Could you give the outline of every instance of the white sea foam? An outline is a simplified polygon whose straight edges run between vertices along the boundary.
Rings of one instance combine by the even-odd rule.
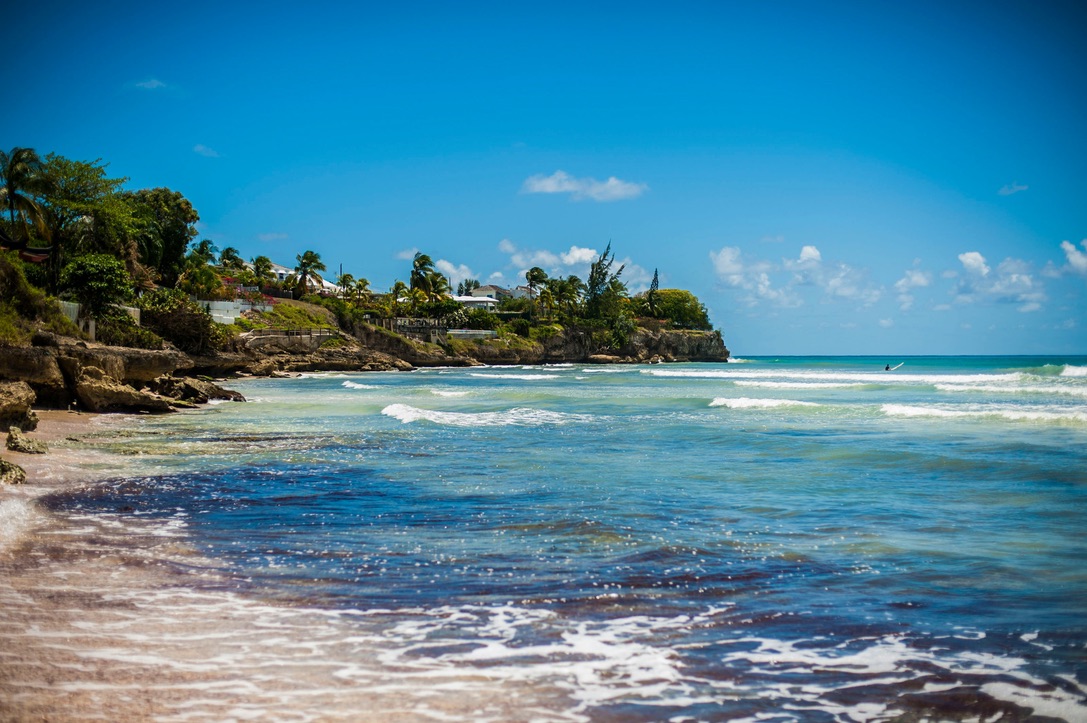
[[[34,514],[31,506],[27,500],[18,498],[0,499],[0,550],[4,550],[14,544],[28,527]]]
[[[1087,410],[1075,409],[1058,411],[1008,407],[971,407],[963,409],[950,409],[942,407],[918,405],[884,404],[881,408],[885,415],[912,418],[922,417],[945,418],[994,418],[1015,421],[1061,423],[1087,423]]]
[[[761,368],[736,370],[708,369],[662,369],[655,368],[639,370],[644,374],[660,377],[669,377],[698,379],[823,381],[836,383],[855,382],[866,384],[893,385],[911,383],[915,384],[1016,382],[1021,381],[1025,376],[1020,373],[983,374],[905,374],[897,372],[835,372]]]
[[[1079,378],[1083,377],[1087,377],[1087,367],[1083,366],[1065,365],[1064,369],[1061,371],[1060,376],[1065,377],[1075,377]]]
[[[342,384],[343,387],[351,389],[375,389],[380,387],[373,385],[363,384],[350,381],[344,381]]]
[[[430,389],[429,391],[433,394],[442,397],[461,397],[469,395],[471,391],[465,390]]]
[[[786,407],[816,407],[821,405],[815,403],[795,400],[739,397],[741,398],[716,398],[710,402],[710,407],[726,407],[732,409],[760,409]]]
[[[865,384],[857,382],[790,382],[738,380],[733,383],[737,386],[781,389],[804,390],[837,389],[863,387]]]
[[[547,374],[543,373],[533,374],[485,373],[471,373],[469,376],[480,378],[499,380],[513,380],[532,381],[554,379],[560,378],[558,374]]]
[[[971,392],[1001,394],[1052,394],[1083,397],[1087,398],[1087,387],[1079,386],[1063,386],[1055,383],[1049,386],[1029,385],[995,385],[945,384],[936,384],[935,388],[940,391],[955,392]]]
[[[423,409],[403,404],[392,404],[382,409],[382,414],[395,418],[404,423],[409,423],[421,420],[443,425],[465,427],[526,426],[559,425],[591,418],[587,415],[570,414],[530,408],[514,408],[506,411],[473,413],[451,412]]]

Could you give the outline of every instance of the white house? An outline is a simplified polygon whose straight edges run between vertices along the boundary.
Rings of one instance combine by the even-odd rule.
[[[497,309],[498,302],[495,298],[484,296],[478,296],[474,295],[468,296],[453,296],[452,299],[469,309],[480,308],[490,311]]]
[[[512,298],[513,294],[510,290],[492,284],[488,284],[472,290],[471,297],[489,297],[493,300],[499,300]]]

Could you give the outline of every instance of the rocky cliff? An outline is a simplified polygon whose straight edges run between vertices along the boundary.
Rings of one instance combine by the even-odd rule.
[[[478,341],[456,341],[444,346],[420,342],[362,323],[355,328],[355,337],[341,336],[315,349],[296,347],[291,344],[263,344],[258,348],[240,344],[230,351],[210,356],[191,357],[175,350],[155,351],[95,345],[45,334],[36,335],[33,347],[0,348],[0,381],[21,383],[1,390],[9,405],[0,404],[0,427],[13,424],[29,430],[34,427],[25,398],[32,393],[31,403],[46,407],[63,408],[73,404],[88,411],[130,411],[165,412],[207,400],[208,392],[179,382],[175,377],[202,375],[224,377],[240,373],[266,376],[305,371],[372,371],[409,370],[417,366],[469,366],[481,364],[604,363],[727,361],[730,354],[718,332],[637,329],[622,348],[611,349],[607,332],[562,328],[545,340],[533,341],[516,336]]]

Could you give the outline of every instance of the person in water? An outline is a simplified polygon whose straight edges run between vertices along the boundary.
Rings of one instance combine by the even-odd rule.
[[[885,367],[885,371],[890,371],[891,369],[890,365],[888,363]]]

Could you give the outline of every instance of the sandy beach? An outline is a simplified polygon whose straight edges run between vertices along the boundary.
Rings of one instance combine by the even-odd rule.
[[[28,470],[28,484],[0,490],[0,720],[247,720],[270,717],[279,720],[421,720],[448,719],[503,720],[548,719],[545,692],[524,690],[512,695],[508,681],[499,688],[477,671],[470,676],[418,663],[387,649],[364,611],[334,612],[264,603],[235,594],[222,574],[186,544],[183,522],[165,524],[121,511],[96,515],[52,511],[40,498],[111,476],[108,460],[94,443],[127,423],[125,418],[46,411],[34,436],[51,444],[47,455],[3,454]]]

